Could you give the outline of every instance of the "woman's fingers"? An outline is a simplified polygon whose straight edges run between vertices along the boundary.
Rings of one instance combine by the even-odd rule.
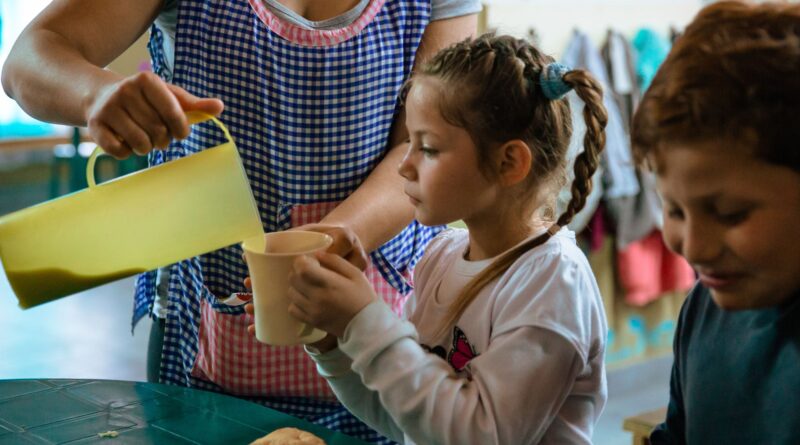
[[[133,152],[129,146],[109,128],[102,124],[98,124],[93,127],[95,128],[90,128],[90,135],[97,145],[103,148],[106,153],[118,159],[124,159],[129,157]]]
[[[153,144],[146,130],[127,113],[115,113],[116,117],[110,120],[108,124],[112,131],[117,135],[137,154],[141,156],[145,155],[153,149]]]
[[[189,135],[189,124],[184,112],[194,110],[217,116],[222,110],[223,106],[221,101],[217,99],[197,98],[179,87],[168,85],[154,73],[139,73],[108,87],[100,94],[91,108],[87,120],[90,135],[106,152],[118,158],[125,158],[132,152],[141,155],[145,155],[155,148],[166,148],[172,139],[182,139]]]
[[[353,264],[347,259],[337,255],[321,252],[316,255],[316,257],[319,262],[320,266],[335,273],[343,276],[347,278],[354,278],[363,273],[362,270]]]
[[[172,138],[170,133],[162,119],[157,109],[152,106],[144,97],[135,97],[128,105],[129,114],[131,118],[147,135],[149,139],[151,148],[166,148],[169,144]]]
[[[198,97],[177,86],[169,84],[166,84],[168,88],[180,104],[180,109],[190,111],[188,110],[201,112],[213,116],[217,116],[224,110],[224,105],[221,100],[214,98],[204,98]]]
[[[184,111],[175,93],[176,89],[184,92],[186,92],[178,87],[171,88],[168,84],[161,82],[147,82],[143,89],[144,97],[152,107],[158,114],[161,123],[166,129],[171,138],[182,139],[189,135],[189,124]]]
[[[367,256],[355,232],[348,228],[342,226],[323,224],[320,223],[316,224],[310,224],[299,227],[296,229],[316,231],[327,234],[333,238],[333,242],[326,251],[339,255],[346,259],[361,270],[365,270],[368,264]]]
[[[177,101],[161,79],[151,73],[142,73],[122,83],[119,88],[119,99],[123,101],[120,105],[125,109],[130,117],[146,134],[150,140],[151,147],[166,147],[173,136],[170,131],[163,116],[176,113],[185,120],[183,113],[180,109]]]
[[[333,228],[328,232],[334,239],[334,241],[327,251],[334,254],[341,256],[361,270],[365,269],[367,265],[367,259],[359,240],[354,233],[340,228]]]

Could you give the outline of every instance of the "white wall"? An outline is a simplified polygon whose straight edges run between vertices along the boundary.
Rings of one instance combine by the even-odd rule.
[[[526,36],[529,28],[533,27],[539,37],[539,45],[542,50],[557,57],[565,48],[574,29],[577,28],[587,33],[598,46],[604,42],[607,29],[612,28],[631,38],[639,28],[647,26],[667,36],[671,25],[682,30],[707,1],[701,0],[484,0],[487,27],[502,33],[522,37]]]

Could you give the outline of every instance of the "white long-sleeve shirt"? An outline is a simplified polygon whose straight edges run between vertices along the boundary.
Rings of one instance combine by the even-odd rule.
[[[523,255],[503,276],[483,289],[447,335],[436,338],[449,305],[466,282],[492,261],[469,262],[462,258],[469,242],[466,230],[445,231],[430,244],[415,273],[416,291],[406,308],[409,321],[399,319],[380,301],[369,305],[353,319],[336,349],[322,355],[309,350],[321,375],[327,379],[340,401],[354,414],[386,436],[405,444],[523,444],[550,443],[591,444],[592,429],[607,399],[603,364],[606,333],[606,323],[600,295],[586,258],[576,245],[572,233],[565,229],[544,244]]]

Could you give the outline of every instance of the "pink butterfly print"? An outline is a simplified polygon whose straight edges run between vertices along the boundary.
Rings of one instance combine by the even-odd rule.
[[[448,363],[457,371],[461,371],[471,360],[479,355],[474,350],[472,346],[463,331],[457,327],[454,327],[453,340],[453,347],[450,351],[447,358]]]

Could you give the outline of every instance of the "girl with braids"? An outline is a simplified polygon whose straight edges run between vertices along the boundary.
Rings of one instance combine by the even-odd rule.
[[[438,444],[591,443],[592,429],[606,401],[604,358],[606,326],[601,298],[589,265],[566,226],[584,204],[604,141],[606,118],[600,85],[583,70],[567,70],[526,42],[508,37],[485,36],[446,48],[416,72],[405,88],[409,145],[399,169],[418,221],[429,226],[463,220],[469,230],[447,230],[432,241],[415,271],[415,292],[406,308],[407,322],[393,314],[376,296],[362,272],[335,255],[323,254],[298,260],[291,278],[292,314],[338,338],[338,345],[325,342],[307,348],[321,375],[327,379],[340,401],[361,419],[390,438],[405,443]],[[565,155],[571,134],[570,110],[564,94],[574,88],[585,103],[586,133],[583,153],[576,159],[571,201],[561,215],[554,219],[557,194],[567,173]]]
[[[633,122],[634,155],[657,174],[657,185],[664,202],[664,236],[668,246],[687,259],[699,275],[699,282],[690,293],[681,311],[674,341],[674,361],[666,422],[650,435],[652,444],[800,444],[800,401],[796,394],[800,381],[800,165],[800,5],[721,2],[704,8],[679,38],[644,96]]]

